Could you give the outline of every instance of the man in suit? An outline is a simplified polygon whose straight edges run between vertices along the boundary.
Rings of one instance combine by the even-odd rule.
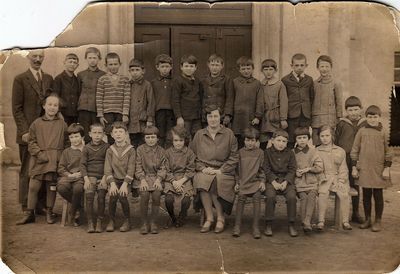
[[[44,50],[40,49],[30,51],[27,57],[30,63],[29,69],[25,72],[16,76],[13,83],[12,98],[12,109],[13,115],[17,128],[17,134],[16,141],[19,146],[19,151],[21,163],[21,167],[19,175],[19,201],[24,212],[27,207],[27,199],[29,187],[29,167],[30,155],[28,151],[29,129],[32,122],[43,114],[42,102],[51,90],[53,83],[53,77],[45,73],[41,70],[41,66],[44,59]],[[45,202],[45,192],[39,193],[39,200],[37,209],[37,213],[42,213]]]

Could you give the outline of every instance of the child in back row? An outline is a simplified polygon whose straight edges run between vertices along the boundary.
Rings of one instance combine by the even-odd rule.
[[[109,147],[106,153],[106,156],[104,168],[104,174],[106,181],[109,186],[110,197],[109,198],[109,215],[110,219],[106,229],[107,232],[114,232],[116,220],[116,212],[117,202],[120,201],[124,217],[123,223],[120,227],[120,232],[126,232],[130,230],[130,210],[128,198],[128,194],[134,177],[135,171],[136,152],[132,145],[128,141],[128,131],[124,122],[117,121],[112,124],[112,137],[115,141],[115,143]]]
[[[166,144],[166,140],[167,134],[172,128],[175,124],[175,117],[172,108],[171,98],[172,94],[172,85],[171,74],[172,66],[173,62],[171,57],[165,54],[161,54],[156,57],[155,62],[156,69],[158,72],[158,76],[154,79],[151,82],[154,94],[155,108],[155,125],[159,130],[159,137],[160,145],[165,148],[171,144]]]
[[[136,148],[143,143],[143,135],[142,133],[145,127],[153,125],[154,119],[154,98],[152,86],[148,81],[144,79],[144,75],[145,71],[143,61],[136,59],[132,59],[129,63],[129,72],[131,76],[130,85],[130,97],[129,120],[128,129],[132,145]]]
[[[206,119],[205,109],[210,105],[216,105],[222,110],[223,122],[225,126],[229,126],[233,113],[233,84],[231,79],[227,75],[223,74],[224,65],[224,61],[222,57],[216,54],[212,54],[208,59],[207,64],[209,71],[209,73],[202,81],[204,91],[203,98],[202,117],[204,124]]]
[[[167,174],[165,180],[165,186],[164,190],[165,196],[165,204],[173,226],[179,227],[183,225],[187,215],[187,212],[190,206],[191,197],[194,195],[194,191],[192,183],[192,179],[195,174],[195,161],[196,157],[193,151],[185,145],[185,141],[189,137],[185,129],[176,125],[169,133],[169,138],[171,139],[173,146],[167,149],[165,153],[166,154]],[[174,210],[174,204],[180,204],[180,213],[177,219]]]
[[[96,98],[97,116],[100,122],[104,126],[110,145],[114,142],[110,134],[113,122],[118,121],[123,121],[126,125],[129,120],[129,112],[131,96],[129,78],[126,76],[119,74],[119,70],[121,63],[119,55],[113,52],[111,52],[106,55],[105,61],[107,69],[107,73],[99,78],[96,91]]]
[[[80,166],[80,171],[84,181],[84,186],[86,201],[86,213],[88,225],[87,232],[90,233],[100,233],[103,231],[102,222],[104,218],[105,206],[105,199],[107,191],[107,185],[104,176],[104,165],[107,149],[109,148],[109,144],[103,141],[104,133],[104,127],[99,123],[95,123],[90,126],[89,136],[92,140],[83,148]],[[96,192],[97,194],[97,216],[96,225],[94,228],[94,202]]]
[[[197,77],[194,74],[197,68],[197,64],[198,62],[196,57],[192,55],[186,55],[181,57],[180,66],[181,74],[174,79],[172,89],[172,106],[176,120],[176,124],[182,127],[185,127],[186,131],[193,137],[196,132],[202,127],[201,122],[202,103],[203,93],[203,88],[201,83]]]
[[[257,125],[260,121],[255,117],[256,107],[256,103],[261,84],[258,80],[253,77],[254,65],[253,61],[249,57],[242,56],[237,61],[237,67],[241,75],[237,77],[233,80],[234,105],[233,112],[232,130],[237,138],[238,142],[238,147],[241,148],[244,146],[244,139],[242,135],[245,129],[252,125]]]
[[[390,169],[392,162],[392,153],[388,146],[388,138],[380,122],[381,112],[380,108],[375,105],[371,105],[366,110],[365,114],[367,124],[357,132],[351,152],[352,166],[352,175],[358,179],[358,184],[362,187],[363,193],[363,203],[365,215],[365,222],[359,227],[365,229],[371,227],[372,232],[377,232],[382,229],[381,222],[384,207],[383,190],[387,187],[391,186],[390,175]],[[374,197],[375,207],[375,221],[373,224],[371,218],[372,201],[372,196]]]
[[[298,53],[293,55],[291,63],[292,72],[282,78],[282,81],[286,88],[288,100],[288,121],[287,119],[288,126],[287,130],[289,135],[289,140],[288,147],[293,148],[295,143],[294,134],[294,130],[298,127],[309,127],[311,124],[311,117],[312,104],[314,100],[314,86],[312,77],[305,74],[305,70],[307,67],[307,60],[305,54]]]
[[[139,232],[144,235],[149,233],[156,234],[158,233],[157,219],[159,213],[160,199],[163,188],[162,184],[166,175],[166,161],[165,152],[163,148],[157,144],[158,138],[158,130],[155,126],[145,127],[143,134],[144,134],[145,145],[144,143],[137,149],[136,168],[135,176],[139,180],[140,200],[140,211],[143,224]],[[152,201],[151,219],[149,224],[147,216],[148,216],[148,207],[150,196]]]
[[[295,180],[296,190],[300,200],[300,211],[303,229],[306,233],[312,231],[311,220],[315,207],[316,202],[318,195],[318,187],[322,177],[320,175],[323,171],[323,164],[322,159],[318,156],[317,152],[314,148],[307,146],[310,138],[309,128],[305,127],[299,127],[294,132],[296,141],[296,145],[294,149],[297,167]]]
[[[90,142],[89,130],[90,132],[90,125],[94,124],[99,122],[97,117],[96,106],[96,90],[98,79],[106,73],[98,68],[98,63],[101,59],[101,54],[98,48],[94,47],[88,47],[85,52],[85,58],[87,61],[88,65],[87,69],[80,72],[77,75],[80,85],[80,95],[78,103],[78,119],[79,123],[83,126],[85,134],[85,144]]]
[[[73,53],[70,53],[66,55],[64,62],[64,71],[55,77],[53,87],[55,92],[60,96],[61,100],[62,106],[60,110],[63,116],[65,122],[69,125],[78,121],[78,114],[77,110],[78,106],[78,102],[80,95],[80,83],[78,79],[75,74],[75,71],[79,65],[79,59],[77,55]]]
[[[265,149],[274,132],[278,129],[287,129],[287,123],[288,102],[286,88],[276,75],[277,70],[277,63],[271,59],[265,59],[261,65],[261,70],[265,77],[261,82],[261,89],[258,95],[256,113],[257,120],[261,120],[261,125],[260,129],[261,133],[260,138],[260,148]]]
[[[30,181],[29,181],[28,204],[27,208],[22,219],[16,223],[19,225],[35,222],[34,210],[36,206],[39,191],[43,183],[46,184],[47,195],[46,204],[47,208],[46,217],[47,224],[51,224],[55,223],[55,219],[52,213],[56,197],[57,167],[63,150],[68,138],[67,131],[67,126],[63,119],[58,115],[60,103],[60,99],[57,94],[52,93],[44,100],[42,106],[45,112],[45,114],[34,121],[29,128],[29,134],[28,149],[31,156],[32,156],[29,171]]]
[[[64,150],[61,156],[57,171],[60,176],[57,183],[57,192],[66,200],[71,204],[68,218],[74,226],[79,226],[80,223],[78,211],[81,207],[83,188],[84,185],[82,175],[80,171],[80,164],[82,155],[82,151],[84,147],[84,128],[79,124],[74,123],[69,126],[67,130],[71,147]]]
[[[334,79],[331,72],[333,63],[331,58],[326,55],[321,55],[317,60],[317,68],[320,73],[320,77],[314,81],[314,100],[312,104],[312,121],[311,125],[312,129],[312,139],[314,145],[319,145],[319,128],[324,125],[328,125],[333,128],[335,128],[338,121],[342,116],[342,88],[340,83]]]
[[[361,217],[359,213],[359,202],[360,196],[359,187],[352,175],[351,176],[352,164],[350,154],[354,141],[355,136],[360,128],[366,126],[366,120],[361,115],[362,105],[359,97],[351,96],[346,99],[345,104],[345,110],[347,115],[340,119],[336,127],[335,134],[335,144],[344,149],[346,153],[346,161],[349,172],[349,178],[350,186],[353,190],[353,192],[358,192],[358,195],[352,196],[352,222],[362,223]]]
[[[249,128],[245,129],[243,134],[245,146],[239,150],[239,163],[237,169],[237,176],[235,190],[239,191],[236,213],[235,224],[232,235],[235,237],[240,237],[240,230],[243,212],[247,198],[251,197],[253,201],[253,238],[258,239],[262,237],[259,228],[259,221],[261,210],[261,193],[265,191],[265,184],[266,178],[263,170],[264,152],[256,146],[259,138],[259,131],[252,127]]]

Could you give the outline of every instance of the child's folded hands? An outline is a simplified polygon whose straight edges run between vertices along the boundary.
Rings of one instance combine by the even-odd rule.
[[[115,183],[116,182],[111,182],[110,187],[110,195],[114,196],[118,194],[118,189]]]
[[[147,191],[148,189],[148,184],[146,180],[144,179],[143,178],[140,182],[140,188],[139,186],[140,191]]]
[[[154,186],[156,190],[160,190],[161,192],[162,188],[162,185],[160,181],[158,180],[160,179],[156,179],[154,183]]]
[[[121,196],[126,197],[128,194],[128,185],[125,181],[121,186],[119,190],[120,191],[118,191]]]

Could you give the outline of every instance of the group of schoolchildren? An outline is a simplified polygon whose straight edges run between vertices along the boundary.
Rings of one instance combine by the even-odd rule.
[[[294,55],[291,62],[292,72],[279,80],[277,76],[278,64],[270,58],[261,62],[261,70],[265,77],[261,82],[253,77],[254,64],[250,58],[242,57],[236,61],[240,76],[233,79],[222,73],[224,65],[223,58],[213,53],[207,63],[210,73],[201,81],[194,75],[198,61],[193,55],[183,56],[180,63],[181,74],[171,80],[172,58],[164,54],[157,56],[155,65],[159,75],[150,82],[144,79],[144,66],[140,60],[132,59],[129,63],[130,78],[119,73],[121,62],[117,53],[108,53],[105,59],[107,73],[97,68],[102,56],[97,48],[91,47],[86,50],[87,69],[74,76],[80,60],[75,54],[68,54],[65,59],[65,71],[55,78],[54,91],[43,102],[44,115],[33,122],[29,131],[29,151],[32,156],[28,202],[28,210],[19,224],[35,222],[34,212],[40,187],[43,182],[47,187],[48,224],[56,222],[52,213],[57,192],[71,204],[69,213],[72,225],[79,226],[83,194],[86,200],[87,232],[102,232],[104,227],[106,194],[109,195],[109,220],[105,231],[114,231],[116,224],[121,223],[119,230],[123,232],[131,230],[128,194],[140,195],[141,234],[158,233],[158,219],[161,195],[165,195],[165,205],[170,217],[169,223],[177,227],[183,225],[193,196],[196,192],[191,181],[196,171],[196,156],[187,144],[198,130],[206,125],[205,107],[212,105],[217,107],[221,115],[221,126],[231,128],[237,139],[239,147],[235,190],[238,195],[233,236],[240,236],[241,221],[247,197],[253,198],[253,238],[261,238],[259,226],[261,196],[265,194],[266,200],[264,235],[271,236],[277,194],[286,197],[289,235],[298,236],[295,226],[297,196],[300,200],[300,213],[304,232],[323,231],[330,192],[335,192],[339,199],[343,228],[350,231],[350,195],[352,200],[352,221],[360,223],[360,228],[380,231],[383,208],[383,189],[390,185],[391,154],[380,122],[381,110],[375,105],[368,106],[362,119],[362,105],[359,98],[351,96],[345,100],[346,117],[342,113],[342,88],[332,77],[332,59],[327,55],[320,56],[316,63],[321,76],[315,81],[304,73],[308,62],[303,54]],[[361,185],[365,219],[361,218],[358,210],[360,191]],[[119,200],[124,217],[123,222],[116,222],[116,208]],[[375,221],[371,219],[372,196],[375,204]],[[317,224],[311,225],[318,204]],[[174,210],[177,201],[181,212],[176,216]],[[94,214],[94,204],[97,196],[97,214]],[[151,213],[147,215],[151,199]]]

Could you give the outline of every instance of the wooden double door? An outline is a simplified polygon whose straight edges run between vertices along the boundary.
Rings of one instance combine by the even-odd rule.
[[[236,60],[241,56],[247,56],[251,57],[251,26],[225,26],[217,25],[195,26],[169,25],[152,25],[148,24],[144,25],[135,25],[135,57],[144,61],[146,70],[146,79],[152,79],[157,75],[154,62],[157,55],[163,53],[170,55],[173,59],[173,75],[179,74],[180,59],[183,55],[192,54],[198,58],[198,67],[196,72],[196,76],[203,77],[208,73],[207,64],[208,57],[212,54],[216,53],[222,56],[225,62],[224,72],[232,77],[237,76]]]

